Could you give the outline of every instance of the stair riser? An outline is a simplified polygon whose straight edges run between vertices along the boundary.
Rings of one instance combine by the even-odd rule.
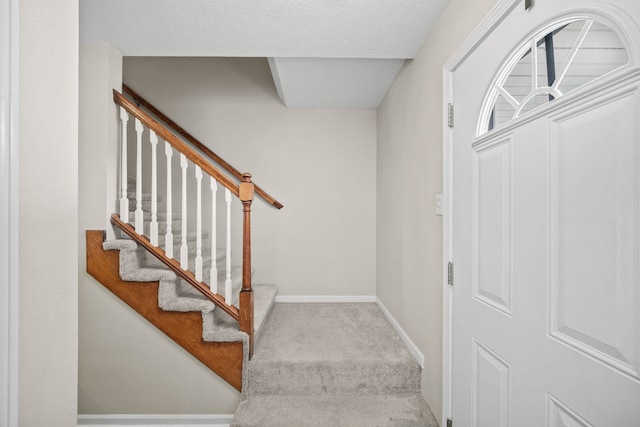
[[[128,189],[127,194],[127,198],[130,202],[128,203],[133,203],[135,204],[137,198],[136,197],[136,190],[135,185],[129,188]],[[151,201],[151,193],[147,193],[143,192],[141,197],[143,201]],[[158,194],[157,199],[158,203],[162,202],[164,199],[162,195]]]
[[[145,251],[142,256],[143,264],[146,265],[164,265],[154,262],[158,259],[153,255]],[[218,269],[224,268],[225,264],[225,252],[222,251],[217,252],[216,262]],[[197,251],[194,243],[188,243],[188,253],[190,262],[195,259]],[[203,257],[203,263],[211,264],[210,260],[211,252],[207,247],[203,247],[202,251]],[[178,244],[174,244],[174,250],[173,257],[178,260],[180,259],[180,247]],[[164,244],[159,246],[164,249]]]
[[[372,376],[372,371],[365,366],[355,363],[337,367],[330,364],[323,366],[316,366],[312,369],[304,369],[304,365],[296,367],[304,370],[304,382],[288,380],[292,378],[301,378],[299,371],[293,366],[284,364],[254,365],[250,366],[250,394],[273,395],[281,394],[285,391],[292,395],[318,395],[320,389],[323,394],[342,394],[349,395],[363,393],[383,394],[390,393],[408,393],[420,391],[420,368],[415,364],[399,370],[388,367],[388,373],[383,367]],[[399,376],[398,372],[403,372]]]
[[[157,220],[158,226],[159,234],[165,234],[167,229],[166,214],[158,214]],[[181,232],[182,228],[182,222],[180,218],[173,217],[171,222],[172,226],[172,232],[175,234]],[[144,218],[144,226],[145,234],[149,234],[151,219],[151,214],[146,212],[145,211]],[[130,212],[128,220],[130,224],[135,224],[135,212]],[[188,229],[191,228],[192,224],[188,224]]]
[[[171,232],[175,238],[181,239],[182,225],[180,221],[172,221],[172,228]],[[158,234],[159,238],[165,236],[167,232],[167,223],[163,221],[158,221]],[[151,226],[150,221],[145,220],[143,226],[143,234],[146,236],[150,236],[151,232]],[[136,219],[131,218],[128,223],[135,227],[135,220]],[[195,231],[187,231],[193,234],[193,240],[195,240]],[[205,242],[205,238],[203,236],[203,243]]]
[[[214,304],[206,299],[194,288],[182,280],[171,283],[161,283],[158,301],[159,305],[163,310],[184,312],[189,311],[198,311],[209,312],[215,308]],[[234,271],[232,275],[234,302],[233,304],[237,306],[237,302],[241,286],[241,273]],[[225,278],[224,274],[218,274],[218,293],[224,296],[224,282]],[[215,329],[215,325],[203,324],[203,339],[207,341],[206,337],[211,328]]]
[[[189,231],[187,234],[187,246],[195,251],[196,245],[196,233],[193,231]],[[180,233],[173,233],[173,237],[174,249],[180,247],[182,241],[182,237]],[[208,236],[209,238],[208,232],[202,232],[202,240],[203,250],[209,242]],[[164,247],[166,234],[162,233],[158,233],[158,242],[159,246]],[[121,238],[130,240],[129,236],[122,232],[121,233]],[[144,230],[143,236],[144,235],[149,239],[149,234],[147,230]],[[134,223],[130,225],[134,227]]]
[[[154,268],[165,268],[164,264],[152,255],[148,253],[142,255],[142,259],[140,265],[147,267]],[[211,258],[203,258],[203,275],[208,278],[211,267]],[[188,270],[194,272],[195,270],[195,258],[194,254],[190,254],[189,259],[189,263]],[[216,268],[217,266],[218,271],[224,271],[225,265],[224,260],[217,263]],[[176,253],[176,259],[180,258]]]
[[[218,264],[225,261],[226,256],[226,252],[224,248],[218,248],[216,252],[216,259]],[[196,241],[188,241],[187,244],[189,256],[191,258],[195,258],[196,252]],[[203,243],[202,252],[203,259],[208,259],[212,256],[209,246]],[[178,259],[180,252],[180,242],[175,242],[174,238],[174,258]],[[145,251],[146,258],[151,259],[156,259],[153,255]],[[164,241],[160,242],[160,247],[164,250],[165,246]]]
[[[183,226],[180,215],[179,217],[173,216],[171,223],[172,233],[174,238],[180,238]],[[166,214],[158,214],[157,220],[158,228],[158,235],[163,236],[166,234],[168,226],[166,219]],[[147,236],[150,235],[151,223],[151,213],[144,212],[143,226],[144,232],[143,234]],[[196,225],[193,221],[187,223],[187,232],[190,237],[192,234],[195,240]],[[131,211],[128,216],[128,223],[135,227],[135,212]],[[202,234],[203,238],[203,243],[210,243],[209,230],[205,229]],[[217,238],[218,242],[224,239],[224,235],[218,235]]]
[[[142,210],[150,212],[151,210],[152,205],[150,200],[142,200],[141,203]],[[134,212],[137,208],[137,202],[134,200],[129,200],[128,206],[129,208],[129,212]]]
[[[139,248],[135,251],[123,251],[122,254],[126,253],[128,257],[132,257],[125,265],[135,268],[155,268],[166,269],[165,265],[153,255],[142,248]],[[188,270],[195,272],[195,267],[196,249],[195,242],[191,241],[188,244]],[[219,248],[217,252],[217,261],[216,265],[219,272],[224,272],[226,267],[225,256],[224,250]],[[203,256],[203,274],[208,277],[211,267],[211,261],[210,256]],[[174,242],[174,259],[180,260],[180,247],[179,243]],[[209,248],[203,247],[203,254],[209,253]],[[164,247],[164,242],[161,241],[159,246]]]

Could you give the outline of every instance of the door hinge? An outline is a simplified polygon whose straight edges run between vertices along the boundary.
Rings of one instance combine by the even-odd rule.
[[[452,262],[448,262],[448,284],[452,286],[453,286],[453,264]]]
[[[446,422],[446,427],[451,427],[453,426],[452,421],[452,419],[447,419]]]
[[[454,108],[452,103],[448,103],[448,125],[449,127],[453,127],[454,125]]]

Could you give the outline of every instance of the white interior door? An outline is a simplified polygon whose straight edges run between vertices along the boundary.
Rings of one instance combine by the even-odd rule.
[[[452,218],[455,283],[453,287],[452,396],[452,420],[455,427],[640,426],[640,73],[637,68],[637,23],[640,18],[640,1],[616,0],[588,4],[574,0],[537,0],[527,12],[522,3],[482,42],[453,74],[455,125],[453,129],[453,209]],[[555,47],[544,36],[551,34]]]

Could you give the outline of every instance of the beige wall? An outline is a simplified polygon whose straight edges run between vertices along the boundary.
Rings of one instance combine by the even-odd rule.
[[[81,45],[80,49],[79,88],[79,177],[79,205],[80,253],[79,260],[81,273],[85,273],[85,240],[84,231],[88,229],[103,229],[112,230],[108,217],[114,212],[118,195],[119,123],[118,119],[119,111],[113,100],[112,89],[120,90],[122,83],[122,54],[116,49],[107,45]]]
[[[19,179],[19,380],[19,423],[20,427],[71,426],[76,424],[78,303],[77,290],[78,167],[78,2],[71,0],[22,0],[20,6]]]
[[[377,295],[425,355],[425,368],[423,372],[423,395],[442,425],[442,340],[443,336],[442,307],[442,217],[436,216],[435,207],[436,194],[442,193],[442,71],[445,63],[497,2],[497,0],[450,0],[445,11],[414,60],[405,64],[378,110],[377,207]]]
[[[101,285],[90,278],[84,280],[80,280],[80,338],[78,398],[78,413],[83,414],[233,414],[239,401],[238,392]]]

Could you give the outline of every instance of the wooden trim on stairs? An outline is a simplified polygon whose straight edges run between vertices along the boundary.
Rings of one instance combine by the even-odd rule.
[[[123,93],[132,97],[136,104],[143,107],[150,112],[184,138],[195,147],[228,172],[238,180],[242,180],[242,173],[236,169],[192,135],[163,113],[134,90],[125,84],[122,84]],[[284,206],[256,184],[255,192],[267,202],[280,210]]]
[[[104,239],[104,230],[88,230],[86,234],[87,272],[99,282],[178,344],[239,391],[242,387],[243,342],[205,342],[202,338],[202,316],[200,312],[176,312],[164,311],[158,307],[158,282],[138,282],[134,284],[121,280],[119,273],[119,251],[105,251],[102,246]]]
[[[172,271],[192,286],[213,303],[236,320],[240,321],[240,314],[239,309],[234,306],[226,304],[225,300],[221,295],[211,292],[206,284],[197,280],[192,272],[182,269],[178,261],[172,258],[170,259],[166,256],[164,251],[160,248],[153,246],[147,238],[136,233],[134,227],[125,223],[120,219],[119,215],[114,213],[111,217],[111,223],[119,228],[135,241],[168,267]]]

